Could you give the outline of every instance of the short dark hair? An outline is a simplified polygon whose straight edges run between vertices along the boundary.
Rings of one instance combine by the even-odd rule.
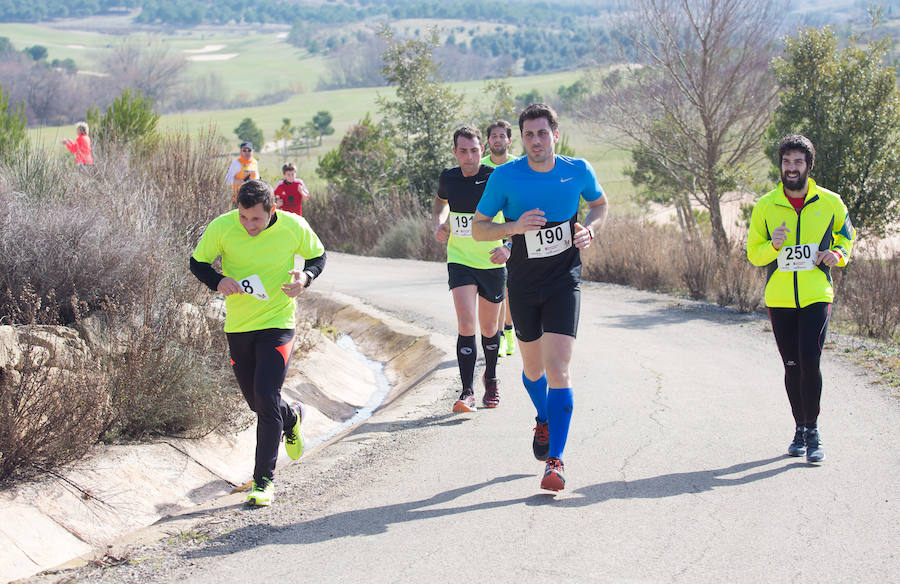
[[[524,108],[520,113],[518,122],[521,133],[525,121],[534,119],[545,118],[548,122],[552,131],[556,131],[558,127],[558,115],[552,107],[543,103],[533,103]]]
[[[454,131],[453,138],[453,145],[455,149],[457,146],[457,141],[460,136],[473,140],[478,140],[481,144],[483,142],[481,133],[478,129],[470,126],[461,126]]]
[[[777,163],[779,168],[781,168],[783,156],[787,152],[795,150],[804,152],[808,168],[812,168],[815,162],[815,149],[811,141],[805,136],[798,134],[792,134],[783,138],[780,142],[778,148],[778,159]]]
[[[290,162],[283,165],[282,170],[283,173],[288,171],[291,170],[296,171],[296,167],[294,163]]]
[[[512,135],[511,125],[508,121],[501,119],[497,119],[488,126],[486,130],[486,135],[489,139],[493,129],[498,128],[505,129],[508,139],[511,139]]]
[[[242,184],[238,192],[237,199],[237,204],[245,209],[249,209],[261,203],[266,213],[269,213],[275,205],[274,194],[271,187],[266,183],[260,180],[251,180]]]

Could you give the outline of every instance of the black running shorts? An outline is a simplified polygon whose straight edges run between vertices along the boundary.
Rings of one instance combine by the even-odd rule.
[[[517,338],[524,342],[530,342],[539,339],[544,332],[561,334],[576,337],[580,312],[580,287],[551,290],[547,292],[541,291],[532,294],[518,295],[511,290],[509,296],[509,304]]]
[[[503,301],[506,282],[506,267],[501,267],[494,269],[478,269],[456,263],[448,263],[448,281],[450,289],[468,285],[476,285],[480,296],[493,303],[499,303]]]

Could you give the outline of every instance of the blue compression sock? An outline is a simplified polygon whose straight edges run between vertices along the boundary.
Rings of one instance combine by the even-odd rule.
[[[522,379],[524,385],[536,409],[538,420],[542,422],[547,421],[547,380],[545,375],[538,379],[533,381],[528,379],[523,372]]]
[[[547,405],[549,429],[549,456],[561,458],[566,444],[573,408],[573,392],[571,388],[550,388],[548,392]]]

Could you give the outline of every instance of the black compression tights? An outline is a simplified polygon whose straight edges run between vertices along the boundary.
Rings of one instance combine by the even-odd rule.
[[[250,407],[257,415],[257,437],[254,478],[258,484],[263,477],[273,478],[279,447],[284,425],[291,426],[296,423],[295,415],[281,396],[281,389],[286,375],[294,340],[294,331],[287,329],[267,329],[256,331],[226,334],[234,373],[244,397]]]
[[[785,367],[785,385],[796,424],[808,427],[816,427],[819,413],[822,388],[822,377],[820,369],[820,359],[831,311],[831,303],[815,303],[800,309],[786,308],[769,308],[769,312],[775,339]]]

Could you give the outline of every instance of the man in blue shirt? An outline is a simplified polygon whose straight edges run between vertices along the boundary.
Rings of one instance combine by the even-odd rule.
[[[510,307],[523,360],[523,382],[537,412],[533,443],[535,458],[547,461],[540,488],[557,491],[565,487],[564,469],[562,459],[572,414],[573,396],[569,373],[580,309],[581,250],[590,246],[608,211],[607,200],[591,166],[586,160],[557,155],[554,149],[559,137],[557,113],[547,104],[531,104],[520,113],[518,125],[527,155],[498,167],[492,173],[474,217],[473,236],[476,240],[494,240],[509,236],[512,243],[512,253],[507,263]],[[581,198],[586,201],[589,210],[583,224],[576,221]],[[501,210],[507,222],[500,224],[492,223],[492,219]]]

